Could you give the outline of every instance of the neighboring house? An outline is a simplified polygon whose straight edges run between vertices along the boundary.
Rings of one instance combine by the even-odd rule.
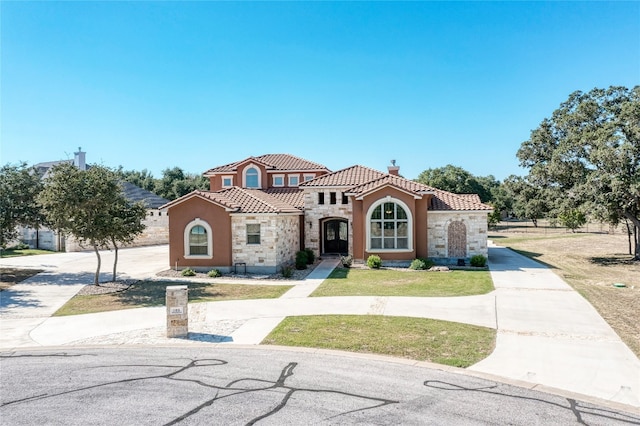
[[[167,211],[161,207],[170,201],[128,182],[122,182],[125,197],[132,202],[142,201],[147,208],[147,216],[143,222],[145,228],[142,234],[138,236],[130,246],[143,246],[161,244],[167,244],[169,237]],[[47,250],[72,252],[84,250],[88,247],[83,247],[72,237],[64,237],[55,231],[45,227],[40,229],[26,228],[20,228],[21,241],[33,248],[38,248]],[[74,152],[74,160],[64,160],[39,163],[33,166],[43,179],[49,176],[50,171],[54,166],[65,163],[73,164],[81,170],[86,170],[90,167],[86,163],[86,153],[78,147],[78,152]]]
[[[325,166],[285,154],[268,154],[213,168],[204,173],[210,180],[210,191],[195,191],[165,205],[169,215],[170,266],[180,268],[232,270],[238,266],[250,272],[275,272],[294,261],[296,251],[310,247],[317,255],[338,254],[351,254],[356,261],[365,261],[371,253],[378,255],[386,262],[408,262],[416,258],[430,258],[445,263],[467,260],[475,254],[487,255],[487,215],[493,208],[482,203],[477,195],[457,195],[409,180],[399,176],[399,168],[393,164],[386,173],[357,165],[331,173]]]

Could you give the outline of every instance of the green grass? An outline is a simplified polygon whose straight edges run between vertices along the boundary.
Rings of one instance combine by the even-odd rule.
[[[433,272],[406,270],[378,270],[337,268],[330,275],[311,296],[315,297],[336,296],[398,296],[431,297],[466,296],[488,293],[494,289],[489,271],[467,271]]]
[[[77,295],[71,299],[54,314],[54,316],[61,316],[110,311],[142,307],[165,306],[166,287],[179,284],[174,281],[141,281],[132,285],[128,290],[120,292],[96,295]],[[279,297],[293,286],[279,285],[275,286],[267,285],[220,284],[202,283],[190,283],[188,285],[189,303],[229,300],[262,299]]]
[[[36,255],[47,254],[58,253],[52,251],[36,249],[8,249],[6,250],[0,250],[0,257],[5,258],[24,256],[29,256]]]
[[[332,349],[363,353],[371,353],[431,362],[464,368],[474,364],[487,357],[495,348],[495,330],[483,327],[438,320],[402,317],[343,315],[328,315],[324,316],[308,316],[288,317],[263,340],[263,344]]]

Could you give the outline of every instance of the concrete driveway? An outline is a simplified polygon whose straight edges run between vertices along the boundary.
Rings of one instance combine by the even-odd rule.
[[[498,329],[496,349],[489,357],[468,369],[476,373],[502,377],[542,389],[550,387],[640,408],[640,361],[625,345],[591,305],[546,267],[505,248],[491,247],[489,251],[491,271],[496,290],[488,295],[449,298],[353,297],[307,298],[335,265],[335,261],[327,261],[280,299],[201,303],[189,305],[189,339],[166,339],[165,307],[144,308],[75,316],[46,318],[81,288],[82,277],[95,268],[95,255],[90,253],[44,256],[39,260],[24,258],[12,262],[48,264],[48,272],[13,288],[14,294],[0,294],[1,348],[61,345],[198,344],[203,341],[227,344],[258,344],[285,316],[321,314],[397,315],[440,319],[474,324]],[[147,278],[166,268],[167,247],[163,246],[132,250],[121,255],[121,269],[134,278]],[[69,256],[69,260],[54,264],[55,256]],[[23,302],[11,305],[10,300],[22,297]],[[56,297],[44,291],[48,285]],[[110,268],[110,260],[104,260],[103,264]]]
[[[492,246],[489,250],[490,268],[495,287],[497,338],[496,349],[489,357],[471,367],[472,370],[554,387],[640,407],[640,361],[589,303],[547,267],[508,249]]]

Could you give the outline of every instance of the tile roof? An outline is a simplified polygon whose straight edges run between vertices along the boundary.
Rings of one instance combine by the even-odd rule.
[[[157,209],[169,202],[170,201],[157,195],[151,192],[137,186],[129,182],[122,181],[123,192],[125,196],[129,201],[136,202],[140,201],[144,203],[147,208],[153,209]]]
[[[388,174],[382,174],[382,176],[376,179],[351,188],[348,192],[354,195],[359,196],[378,189],[384,186],[390,185],[408,192],[418,195],[420,194],[433,192],[435,189],[429,186],[397,176]]]
[[[446,211],[450,210],[465,211],[475,210],[482,211],[489,211],[494,210],[492,206],[482,203],[478,195],[474,194],[454,194],[446,191],[435,189],[430,205],[429,210],[438,211]]]
[[[418,196],[427,193],[433,194],[431,201],[430,210],[467,210],[491,211],[492,207],[482,203],[477,194],[455,194],[398,176],[385,173],[359,165],[351,167],[331,173],[301,184],[300,187],[346,187],[345,193],[358,197],[377,190],[385,186],[392,186]]]
[[[233,187],[214,192],[196,190],[165,205],[166,208],[170,207],[194,196],[200,196],[230,210],[234,213],[256,214],[261,213],[301,213],[301,208],[289,203],[289,201],[302,204],[302,191],[292,188],[296,191],[278,191],[274,194],[257,189],[249,189]]]
[[[209,169],[203,174],[207,175],[233,172],[237,170],[237,166],[243,163],[253,161],[265,165],[268,170],[277,171],[315,171],[319,170],[324,171],[329,171],[324,165],[306,160],[289,154],[266,154],[255,157],[249,157],[243,160]]]
[[[309,181],[300,184],[300,187],[334,187],[339,186],[348,187],[352,187],[356,185],[360,185],[382,177],[387,175],[385,173],[360,165],[355,165],[350,167],[321,176]]]
[[[268,188],[265,192],[271,196],[281,200],[281,201],[301,210],[304,208],[304,191],[298,188]]]

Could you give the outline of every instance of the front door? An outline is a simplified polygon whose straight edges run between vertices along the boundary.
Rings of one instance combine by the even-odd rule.
[[[346,220],[329,220],[324,223],[324,253],[348,254],[348,226]]]

